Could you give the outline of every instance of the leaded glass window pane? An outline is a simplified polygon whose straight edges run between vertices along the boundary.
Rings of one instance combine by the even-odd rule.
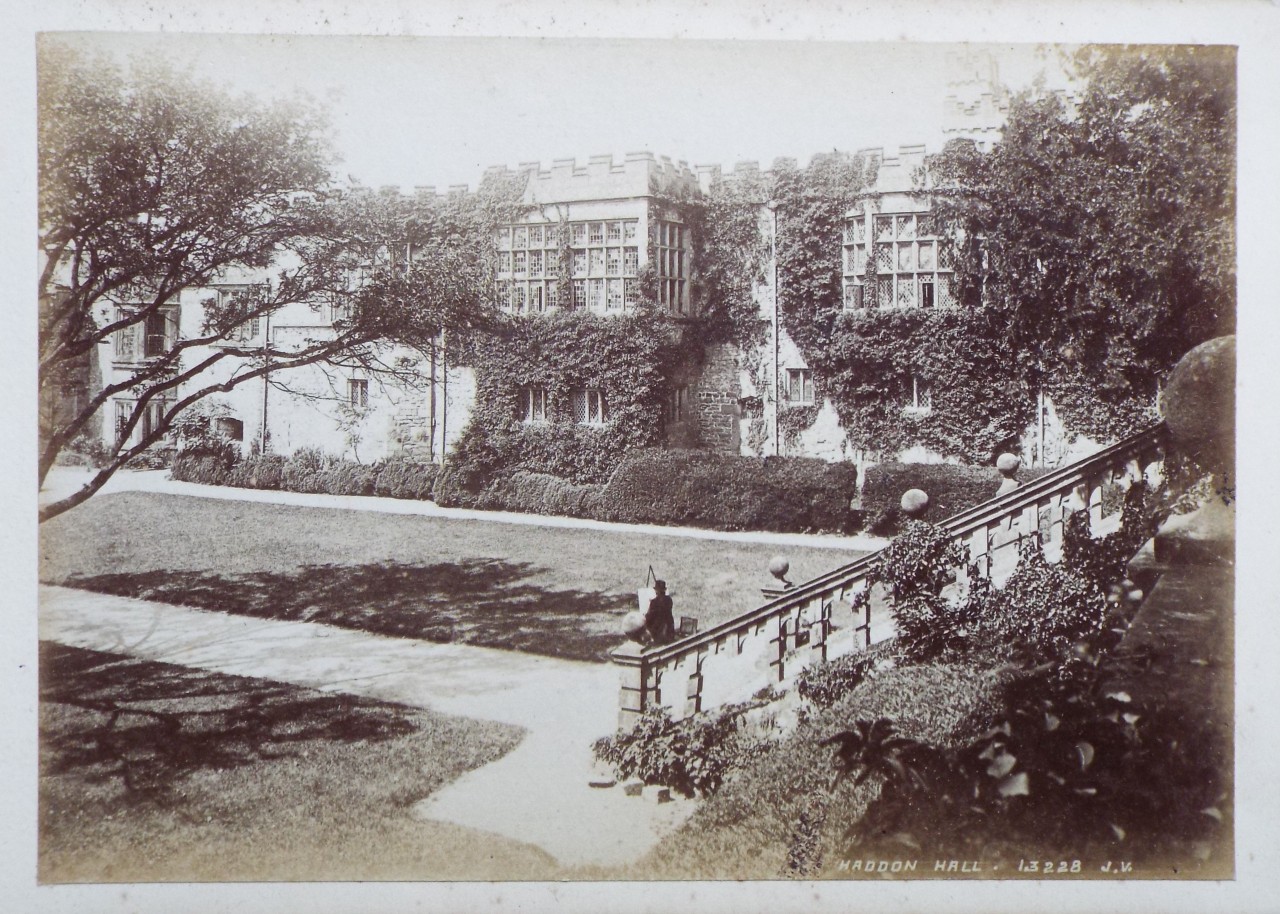
[[[514,230],[514,246],[518,248],[527,247],[528,235],[527,227],[521,226],[517,226]]]
[[[844,226],[843,235],[843,243],[850,244],[855,240],[854,235],[854,222],[849,222]]]
[[[931,308],[935,306],[935,286],[932,277],[922,276],[919,279],[919,305],[924,308]]]
[[[545,227],[544,240],[544,245],[548,247],[554,247],[559,244],[560,236],[559,226],[550,225]]]
[[[858,243],[862,243],[866,241],[866,226],[865,219],[860,216],[853,222],[854,235],[853,240]]]
[[[530,247],[541,247],[543,244],[543,227],[537,225],[528,227],[528,242]]]
[[[939,307],[954,307],[958,303],[955,296],[953,282],[953,278],[948,275],[941,275],[937,277],[935,299]]]
[[[588,261],[586,251],[575,251],[572,258],[573,264],[573,276],[585,276],[587,273]]]
[[[536,283],[531,285],[530,290],[529,309],[540,313],[543,309],[543,289],[541,284]]]
[[[526,299],[526,287],[522,284],[514,284],[511,289],[511,306],[513,311],[520,312],[524,310]]]
[[[604,274],[604,252],[600,249],[592,249],[590,252],[590,269],[589,271],[591,276],[600,276]]]
[[[937,257],[939,269],[948,270],[953,269],[954,251],[954,247],[952,243],[948,241],[939,241],[938,246]]]
[[[591,279],[588,287],[589,295],[589,299],[588,304],[591,309],[600,309],[603,305],[604,279]]]
[[[624,299],[627,307],[632,307],[638,304],[639,298],[639,284],[637,280],[624,280]]]
[[[558,284],[553,281],[546,283],[545,304],[547,308],[554,308],[558,307]]]
[[[935,246],[933,242],[920,242],[918,248],[918,255],[919,269],[922,271],[930,271],[934,269],[935,263]]]
[[[899,240],[909,240],[914,239],[916,230],[915,217],[912,215],[901,215],[897,217],[897,236]]]
[[[603,223],[591,223],[589,227],[589,243],[593,245],[603,244],[604,240],[604,227]]]
[[[513,266],[513,270],[515,274],[522,275],[526,273],[527,265],[527,253],[524,251],[514,251]]]
[[[502,252],[499,257],[499,271],[505,273],[510,273],[512,269],[512,254],[509,252]]]
[[[572,245],[579,246],[585,245],[587,236],[587,231],[585,223],[574,223],[571,227],[571,231]]]
[[[910,243],[898,244],[897,259],[897,269],[901,271],[915,270],[915,258],[914,245]]]
[[[543,252],[540,250],[530,250],[529,255],[528,266],[529,274],[534,277],[541,277],[543,270]]]
[[[897,294],[896,305],[899,307],[912,307],[915,303],[915,284],[913,275],[899,275],[897,278]]]
[[[875,232],[877,241],[888,241],[893,239],[893,216],[887,216],[877,215],[875,218]]]
[[[623,302],[623,285],[621,280],[612,279],[607,282],[607,307],[612,310],[621,309]]]
[[[855,272],[860,275],[865,272],[867,259],[866,245],[857,245],[855,248],[856,259],[855,264]]]
[[[621,275],[622,261],[620,248],[608,248],[606,254],[606,271],[608,276],[616,276]]]
[[[511,243],[511,226],[500,226],[498,230],[498,243],[500,248],[509,248]]]
[[[919,214],[917,217],[917,237],[921,238],[926,237],[933,237],[937,235],[936,226],[936,221],[933,215],[926,214]]]
[[[877,302],[879,307],[884,308],[892,307],[893,303],[893,276],[877,276]]]
[[[876,247],[876,264],[878,272],[887,272],[894,270],[894,258],[892,245],[886,244],[878,244]]]
[[[573,280],[573,296],[572,307],[578,309],[585,308],[587,303],[586,280]]]
[[[635,221],[628,221],[623,224],[624,236],[624,240],[629,241],[633,241],[637,237],[638,227],[638,223]]]
[[[636,275],[638,272],[638,249],[633,247],[623,249],[623,267],[625,275]]]
[[[622,225],[618,222],[610,222],[607,226],[607,240],[612,243],[622,241]]]

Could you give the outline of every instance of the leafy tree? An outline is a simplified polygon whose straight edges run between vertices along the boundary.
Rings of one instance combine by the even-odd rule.
[[[51,39],[39,47],[39,246],[43,258],[39,292],[40,484],[62,451],[79,436],[92,437],[113,397],[133,404],[98,472],[81,490],[40,510],[42,522],[91,497],[115,471],[163,437],[183,411],[207,396],[305,365],[359,365],[401,376],[411,375],[408,361],[391,359],[394,343],[419,346],[436,339],[443,328],[466,327],[481,320],[482,271],[460,242],[465,232],[447,231],[448,213],[411,223],[393,218],[394,208],[365,194],[343,193],[329,181],[332,158],[321,115],[306,102],[261,104],[248,97],[236,98],[161,63],[135,63],[126,70],[105,59],[90,59]],[[345,317],[328,330],[290,346],[241,343],[249,323],[297,303],[343,305]],[[172,320],[171,309],[182,289],[206,287],[230,275],[260,277],[248,292],[204,303],[204,324],[194,336],[152,332]],[[127,371],[96,385],[88,381],[99,345],[134,330],[163,340]],[[70,404],[62,393],[76,383],[89,387],[85,398]]]
[[[926,166],[938,217],[969,238],[958,270],[969,303],[981,302],[1007,319],[1010,350],[1017,353],[1032,385],[1049,391],[1073,427],[1105,438],[1128,432],[1145,417],[1164,374],[1189,347],[1234,328],[1234,237],[1235,61],[1232,49],[1208,47],[1091,47],[1078,52],[1073,61],[1083,91],[1074,109],[1060,96],[1035,90],[1014,98],[1000,144],[986,154],[963,142],[952,143]]]

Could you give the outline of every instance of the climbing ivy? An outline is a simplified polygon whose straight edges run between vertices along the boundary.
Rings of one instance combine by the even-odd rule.
[[[787,163],[775,170],[779,229],[780,321],[812,370],[817,397],[831,401],[852,445],[872,451],[894,452],[919,444],[948,457],[982,463],[1014,443],[1033,414],[1033,398],[1004,344],[1004,324],[981,309],[876,309],[874,258],[868,258],[865,310],[845,312],[842,299],[842,233],[851,212],[861,212],[867,203],[865,191],[877,179],[878,159],[835,153],[816,157],[805,169]],[[792,407],[779,413],[780,432],[791,442],[816,419],[817,409]],[[930,391],[928,409],[911,409],[913,381],[918,391]]]
[[[678,367],[698,358],[698,347],[673,320],[644,310],[624,315],[599,315],[582,311],[561,311],[533,317],[509,317],[495,334],[478,345],[473,355],[477,387],[475,406],[456,455],[469,474],[468,486],[480,486],[495,473],[522,470],[551,473],[578,483],[603,482],[628,452],[661,442],[671,375]],[[573,391],[586,389],[601,390],[606,404],[607,421],[599,426],[580,424],[573,414]],[[546,421],[524,422],[522,395],[527,388],[546,389],[547,405]]]

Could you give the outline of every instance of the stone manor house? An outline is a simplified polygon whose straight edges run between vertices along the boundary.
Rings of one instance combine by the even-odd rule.
[[[655,202],[658,195],[707,191],[714,182],[761,176],[756,163],[740,163],[728,172],[640,152],[617,161],[610,155],[522,165],[524,216],[497,229],[497,299],[502,309],[530,320],[560,309],[582,309],[603,315],[624,314],[637,306],[641,272],[652,261],[658,305],[677,321],[697,318],[690,288],[694,250],[689,228]],[[477,388],[470,367],[451,363],[449,349],[441,345],[421,360],[421,383],[401,387],[354,371],[319,367],[289,370],[267,383],[244,384],[214,403],[212,429],[249,451],[255,446],[286,455],[305,447],[364,462],[399,456],[442,462],[469,422]],[[770,327],[769,338],[754,360],[764,371],[747,372],[743,353],[730,343],[708,346],[702,364],[680,374],[670,390],[665,433],[667,445],[752,455],[782,454],[830,459],[936,461],[942,458],[919,447],[895,453],[853,453],[832,405],[817,401],[812,371],[778,320],[776,258],[771,254],[765,277],[752,291],[762,321]],[[880,308],[954,308],[951,246],[932,228],[927,198],[913,191],[913,174],[925,159],[925,145],[906,145],[891,153],[882,148],[859,150],[879,163],[876,184],[863,195],[864,206],[848,214],[841,245],[844,308],[863,308],[868,257],[876,257],[874,274]],[[88,374],[103,383],[121,379],[179,337],[197,334],[206,300],[248,289],[260,276],[228,275],[210,288],[184,290],[167,310],[148,323],[123,330],[100,351]],[[988,57],[959,55],[950,63],[957,75],[943,104],[942,133],[945,138],[968,138],[984,148],[996,138],[1009,100]],[[234,343],[283,350],[330,331],[339,312],[299,304],[251,322]],[[1050,404],[1044,401],[1024,443],[1024,457],[1050,464],[1073,458],[1089,441],[1069,448]],[[573,416],[580,424],[608,425],[609,403],[601,390],[573,391]],[[817,407],[817,419],[797,437],[782,440],[778,411],[797,404]],[[520,391],[521,420],[532,423],[548,421],[546,391],[531,387]],[[100,433],[109,444],[132,407],[125,394],[109,406]],[[913,383],[903,411],[929,411],[932,393],[926,383]],[[759,200],[757,222],[762,239],[771,240],[777,224],[768,200]],[[570,259],[568,287],[556,263],[567,245]],[[133,434],[149,431],[145,420]]]

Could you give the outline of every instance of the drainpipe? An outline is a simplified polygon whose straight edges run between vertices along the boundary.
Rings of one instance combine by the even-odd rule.
[[[435,462],[436,451],[435,444],[435,437],[437,422],[436,388],[437,382],[437,341],[433,339],[430,346],[430,382],[429,407],[429,454],[432,462]]]
[[[448,383],[447,352],[445,332],[442,328],[440,335],[440,359],[442,379],[441,416],[441,433],[440,464],[444,463],[447,446]]]
[[[271,316],[269,312],[265,317],[263,350],[264,360],[264,366],[268,369],[263,373],[262,409],[260,435],[260,454],[265,455],[267,450],[268,422],[268,401],[270,352],[269,345],[271,329],[270,324]]]
[[[780,309],[779,276],[777,254],[777,236],[778,228],[777,201],[770,201],[766,205],[770,212],[772,224],[771,237],[771,253],[773,296],[773,410],[773,452],[775,456],[780,455],[780,424],[779,420],[780,408],[780,381],[779,372],[780,350]]]

